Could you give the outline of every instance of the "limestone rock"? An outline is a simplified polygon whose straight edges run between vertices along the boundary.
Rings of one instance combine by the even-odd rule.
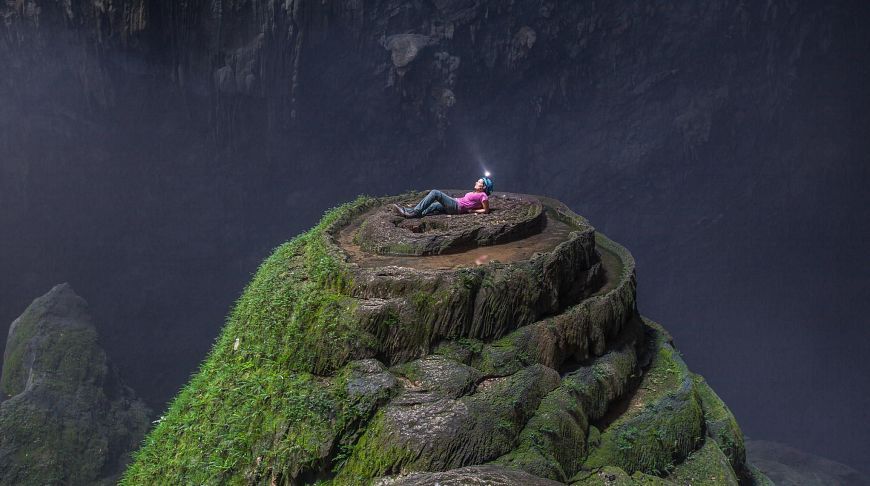
[[[365,251],[385,255],[409,255],[416,256],[435,255],[460,252],[473,248],[515,241],[541,232],[546,221],[540,201],[511,194],[501,194],[490,198],[490,214],[470,214],[471,218],[460,215],[433,215],[422,218],[406,219],[393,213],[392,208],[386,207],[369,215],[361,222],[355,241]],[[422,193],[398,202],[402,205],[412,206],[426,194]],[[458,191],[448,191],[448,195],[460,196]]]
[[[409,194],[379,198],[362,197],[330,212],[318,227],[281,247],[265,262],[238,303],[227,328],[200,372],[185,389],[149,438],[124,480],[128,485],[160,481],[302,484],[320,480],[330,484],[680,484],[684,481],[716,480],[748,486],[764,479],[746,465],[741,432],[731,414],[700,377],[691,374],[662,327],[642,317],[636,307],[636,280],[632,255],[558,201],[538,196],[514,195],[515,222],[541,220],[524,236],[426,256],[386,255],[366,249],[413,234],[412,228],[390,220],[389,205],[418,196]],[[414,225],[449,224],[459,232],[510,234],[512,226],[473,215],[457,215],[448,223],[428,216]],[[394,232],[377,230],[375,222],[393,225]],[[236,339],[249,344],[236,350]],[[497,256],[481,262],[482,254]]]
[[[122,383],[97,342],[97,334],[89,316],[86,302],[74,293],[69,284],[61,284],[33,302],[11,326],[4,356],[2,392],[11,397],[0,404],[0,474],[3,484],[114,484],[129,460],[129,453],[138,445],[148,426],[149,411],[130,389]]]
[[[393,65],[397,68],[404,68],[414,61],[423,49],[437,42],[434,38],[428,36],[417,34],[398,34],[387,37],[385,44],[385,48],[391,51],[391,58]]]

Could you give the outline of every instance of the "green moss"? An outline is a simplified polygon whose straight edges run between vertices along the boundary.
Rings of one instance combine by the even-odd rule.
[[[677,484],[690,484],[694,486],[738,486],[738,480],[726,457],[713,440],[707,440],[701,448],[691,454],[683,463],[679,464],[667,478],[669,480]]]
[[[361,349],[374,344],[371,337],[360,331],[353,317],[355,301],[346,294],[353,283],[342,261],[330,253],[327,240],[331,226],[347,220],[354,211],[362,211],[371,200],[365,196],[328,212],[315,228],[280,246],[265,260],[235,306],[222,333],[196,375],[171,404],[164,417],[146,439],[123,479],[122,484],[185,483],[221,483],[236,484],[266,477],[290,478],[326,467],[325,459],[350,422],[353,411],[347,400],[341,380],[314,376],[335,373]]]
[[[13,334],[8,342],[2,377],[2,392],[12,397],[24,391],[31,369],[38,375],[44,372],[51,372],[54,391],[66,391],[72,393],[88,380],[105,373],[98,369],[105,366],[105,357],[97,344],[97,334],[95,328],[84,326],[62,326],[52,323],[41,322],[40,311],[28,309],[20,318]],[[32,341],[38,335],[38,341]]]
[[[413,452],[406,448],[397,445],[394,441],[386,440],[387,434],[385,426],[386,416],[383,411],[379,411],[374,417],[354,448],[352,457],[339,472],[335,479],[336,484],[368,484],[372,478],[398,472],[401,466],[414,458]]]
[[[23,365],[22,361],[27,352],[27,348],[26,344],[35,334],[36,324],[33,320],[33,316],[26,314],[20,317],[14,333],[10,337],[6,345],[7,350],[3,364],[2,377],[0,380],[0,389],[6,396],[14,396],[23,391],[26,383],[27,371]]]
[[[417,291],[412,294],[411,299],[410,299],[416,311],[420,314],[428,314],[435,305],[436,301],[430,292],[422,291]]]
[[[391,406],[379,412],[359,441],[345,466],[336,477],[336,483],[341,484],[369,481],[375,477],[409,471],[440,471],[489,461],[508,452],[523,426],[542,398],[558,384],[558,375],[552,370],[536,364],[509,377],[495,379],[476,393],[454,400],[417,404],[412,415],[404,406]]]
[[[352,240],[353,243],[362,247],[364,247],[366,242],[360,238],[360,234],[364,233],[369,223],[369,220],[364,220],[356,230],[353,235]]]
[[[597,231],[594,235],[596,247],[613,255],[620,263],[618,275],[614,275],[616,281],[622,281],[630,277],[633,273],[635,269],[635,259],[627,249],[610,239],[605,235]]]
[[[583,466],[585,470],[608,465],[616,465],[630,473],[637,471],[657,475],[666,474],[701,443],[703,431],[703,421],[701,407],[694,393],[692,381],[684,362],[660,334],[655,334],[656,355],[636,391],[625,405],[626,410],[602,430],[599,445],[591,450]]]
[[[419,363],[416,361],[411,361],[394,366],[390,368],[390,372],[398,376],[403,377],[413,382],[419,382],[423,377],[420,371]]]
[[[471,269],[462,269],[457,272],[458,278],[456,281],[456,287],[468,290],[473,290],[478,288],[481,284],[482,276],[481,277],[482,272]]]
[[[410,244],[406,243],[402,243],[394,243],[389,245],[383,249],[379,249],[378,253],[383,253],[385,254],[396,255],[415,256],[421,253],[421,249]]]
[[[394,307],[390,306],[377,315],[376,318],[372,319],[368,325],[371,332],[378,343],[384,342],[390,334],[394,332],[399,326],[401,322],[398,310]]]
[[[3,434],[1,441],[11,444],[27,445],[18,448],[9,456],[4,456],[3,484],[30,485],[55,484],[90,484],[100,477],[100,469],[106,458],[106,437],[93,428],[96,424],[83,420],[76,421],[74,416],[64,416],[24,400],[13,399],[3,404],[3,412],[0,416],[0,430]],[[65,396],[61,396],[67,399],[66,406],[83,406]],[[58,395],[48,394],[43,390],[43,399],[58,399]],[[82,387],[83,394],[96,392],[88,387]],[[7,444],[5,451],[10,452]]]
[[[433,338],[433,329],[435,322],[439,317],[437,309],[442,308],[446,297],[440,294],[436,296],[430,292],[422,291],[415,291],[410,298],[410,302],[417,318],[402,323],[405,327],[405,332],[410,335],[409,343],[413,347],[421,347],[428,348]]]
[[[559,387],[545,397],[520,434],[518,446],[511,452],[498,459],[498,463],[521,469],[538,476],[564,482],[578,471],[587,452],[587,444],[597,444],[600,434],[595,427],[590,427],[589,420],[598,418],[606,412],[609,403],[622,394],[626,385],[636,368],[636,358],[632,346],[622,346],[598,358],[591,365],[582,367],[564,376]]]
[[[483,347],[481,351],[472,359],[472,366],[485,375],[496,376],[505,376],[516,372],[527,364],[531,364],[529,356],[517,347],[517,340],[518,332],[514,332]]]
[[[726,456],[734,470],[740,472],[745,469],[746,457],[743,434],[734,416],[725,404],[709,386],[701,375],[693,374],[695,389],[702,406],[708,436],[712,438]]]
[[[567,393],[565,387],[560,387],[545,397],[538,409],[521,432],[518,447],[495,462],[514,468],[521,469],[537,476],[563,481],[577,470],[575,465],[585,452],[585,432],[588,425],[581,401]]]
[[[434,353],[464,364],[470,364],[472,360],[480,353],[484,345],[482,341],[472,338],[460,338],[455,340],[443,341],[435,348]]]

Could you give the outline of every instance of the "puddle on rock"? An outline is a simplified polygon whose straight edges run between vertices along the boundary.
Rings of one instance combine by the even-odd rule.
[[[552,216],[548,207],[545,227],[541,232],[523,239],[496,245],[478,247],[459,253],[423,256],[393,256],[379,255],[365,252],[353,243],[353,236],[361,222],[365,220],[368,214],[379,209],[377,208],[354,219],[352,223],[340,231],[338,237],[338,244],[346,253],[351,261],[365,268],[373,268],[387,266],[398,266],[423,269],[453,269],[481,265],[494,261],[506,263],[530,259],[536,253],[549,252],[560,243],[567,240],[571,232],[578,230],[574,226],[567,224]]]

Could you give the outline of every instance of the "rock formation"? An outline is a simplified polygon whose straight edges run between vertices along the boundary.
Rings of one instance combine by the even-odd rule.
[[[636,309],[634,260],[627,250],[606,238],[562,203],[546,197],[496,193],[490,198],[492,211],[485,215],[439,215],[411,221],[390,213],[391,203],[408,204],[423,195],[413,193],[381,198],[363,197],[328,212],[318,226],[275,249],[244,291],[211,353],[150,435],[123,479],[125,484],[177,483],[300,484],[460,484],[469,480],[500,484],[765,484],[766,478],[747,463],[741,431],[730,411],[701,377],[690,372],[663,327],[641,316]],[[477,227],[476,234],[503,235],[540,218],[522,237],[501,243],[462,237]],[[462,240],[461,249],[418,257],[419,242]]]
[[[4,397],[11,397],[0,403],[0,483],[5,485],[86,484],[114,484],[129,461],[129,453],[138,446],[148,427],[148,410],[132,391],[121,382],[97,341],[97,334],[85,303],[68,284],[60,284],[35,300],[11,326],[5,351],[1,386]]]
[[[104,301],[118,303],[112,314],[139,331],[134,341],[107,334],[139,392],[155,403],[164,403],[187,378],[216,333],[215,323],[268,246],[310,225],[336,197],[324,184],[346,192],[382,194],[399,188],[462,183],[463,174],[478,174],[478,160],[493,164],[498,188],[555,195],[607,227],[608,234],[633,235],[633,249],[647,266],[648,313],[698,315],[724,344],[708,354],[693,351],[697,366],[711,370],[733,350],[755,341],[756,317],[773,302],[791,302],[795,295],[819,295],[811,275],[832,275],[826,292],[845,300],[825,308],[850,309],[838,322],[859,322],[866,312],[855,303],[852,263],[864,257],[864,246],[844,245],[864,223],[867,191],[868,75],[868,1],[850,0],[823,2],[712,0],[675,5],[671,2],[540,0],[529,1],[189,0],[20,0],[0,3],[0,245],[17,257],[0,259],[0,321],[10,322],[40,283],[20,276],[61,272],[113,291]],[[771,367],[755,354],[714,377],[723,384],[741,374],[765,377],[777,386],[768,408],[756,406],[755,392],[732,384],[729,397],[755,416],[795,408],[788,416],[815,417],[795,436],[817,446],[843,423],[855,424],[851,437],[870,437],[870,428],[848,400],[830,400],[828,393],[789,403],[783,396],[800,396],[802,385],[774,377],[796,369],[797,353]],[[752,305],[731,306],[740,316],[720,317],[706,303],[734,291],[764,297]],[[788,324],[819,325],[815,306],[805,305]],[[858,464],[868,443],[845,445],[846,435],[835,443]],[[832,359],[852,378],[869,374],[842,355]],[[834,333],[840,345],[861,341],[861,326],[851,325],[848,333]],[[159,375],[139,364],[158,351],[166,364]],[[53,244],[78,227],[92,229],[61,248]],[[787,333],[791,339],[811,348],[813,333]],[[791,283],[783,286],[745,277],[750,272]],[[825,374],[812,373],[813,387],[832,384]],[[117,261],[118,267],[90,264],[94,261]],[[813,414],[816,405],[832,413]]]
[[[779,486],[824,486],[831,485],[870,486],[870,477],[844,464],[798,450],[788,445],[770,441],[760,440],[745,439],[747,455],[755,466]]]

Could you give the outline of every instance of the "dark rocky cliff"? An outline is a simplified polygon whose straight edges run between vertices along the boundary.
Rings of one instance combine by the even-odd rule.
[[[852,322],[864,313],[853,302],[870,301],[852,266],[864,249],[832,247],[868,220],[866,147],[861,141],[868,125],[866,6],[865,2],[715,1],[679,6],[657,2],[191,1],[45,2],[6,2],[0,9],[0,143],[4,156],[0,189],[3,246],[50,258],[3,259],[3,296],[32,295],[42,274],[84,275],[112,322],[129,322],[131,329],[107,328],[103,334],[140,389],[158,403],[170,398],[206,349],[229,300],[272,243],[308,226],[341,195],[394,193],[398,188],[455,184],[455,175],[477,174],[480,165],[495,166],[501,186],[555,195],[617,235],[632,238],[655,284],[646,291],[654,315],[703,315],[681,323],[705,369],[713,371],[740,346],[757,338],[749,296],[764,295],[771,301],[814,300],[813,289],[775,292],[816,275],[844,276],[825,298],[846,298],[854,314],[823,313],[812,322]],[[831,444],[829,428],[855,422],[848,400],[825,401],[837,411],[820,418],[808,404],[804,414],[816,429],[789,432],[795,440]],[[759,319],[777,335],[798,336],[788,331],[790,303]],[[735,377],[728,386],[748,414],[758,398]],[[767,403],[772,411],[802,403],[803,384]],[[856,353],[832,353],[839,372],[865,366]],[[714,319],[726,304],[709,304],[717,296],[746,313]],[[81,226],[95,229],[90,238],[69,242],[65,235]],[[690,298],[670,290],[680,284],[693,291],[711,286],[709,293]],[[762,357],[741,369],[742,377],[754,375],[766,361]],[[813,349],[825,328],[796,344]],[[843,342],[863,341],[851,327],[842,333]],[[128,342],[160,343],[161,353]],[[745,272],[766,270],[769,276],[748,279]],[[827,388],[831,371],[812,384]],[[795,356],[793,367],[809,361]]]

